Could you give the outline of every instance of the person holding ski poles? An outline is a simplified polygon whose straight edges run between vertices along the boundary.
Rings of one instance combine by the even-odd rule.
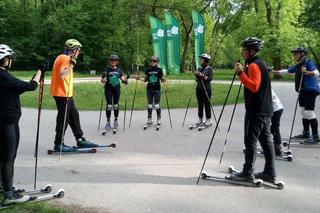
[[[20,139],[19,120],[21,116],[21,112],[20,95],[27,91],[32,91],[36,90],[41,75],[44,70],[38,70],[32,79],[28,82],[17,79],[8,72],[12,64],[14,52],[10,47],[4,44],[0,44],[0,162],[2,186],[4,193],[4,197],[3,204],[8,205],[14,203],[19,203],[28,201],[30,197],[27,195],[21,195],[13,188],[14,165],[16,157]]]
[[[64,134],[69,124],[76,140],[77,146],[80,148],[86,148],[95,147],[98,145],[86,140],[83,136],[83,132],[81,128],[80,122],[79,113],[75,105],[73,97],[73,76],[74,68],[77,62],[77,59],[80,53],[81,43],[75,39],[68,39],[65,43],[65,48],[64,52],[57,57],[54,62],[52,70],[51,86],[50,91],[51,96],[54,98],[56,105],[58,111],[56,119],[56,132],[54,144],[54,151],[69,152],[75,151],[73,147],[64,144],[63,141]]]
[[[212,125],[211,116],[211,103],[210,101],[212,93],[211,84],[212,79],[213,81],[213,69],[208,65],[211,58],[209,54],[204,53],[199,56],[199,58],[201,67],[195,72],[196,82],[197,82],[196,87],[196,94],[198,105],[198,121],[195,126],[199,126],[203,125],[208,126]],[[205,112],[206,120],[204,123],[203,118],[203,108],[205,108]]]
[[[271,125],[270,130],[271,128],[271,133],[273,136],[274,145],[275,153],[276,156],[282,156],[283,153],[281,145],[282,142],[280,130],[280,122],[283,111],[283,107],[284,108],[280,100],[277,96],[273,89],[271,89],[272,99],[273,114],[271,118]]]
[[[159,60],[158,56],[153,55],[155,56],[150,57],[150,67],[148,67],[145,71],[145,75],[144,82],[147,82],[147,88],[146,92],[147,94],[147,100],[148,104],[147,109],[147,125],[151,125],[153,123],[152,116],[153,104],[155,108],[157,116],[157,126],[161,125],[161,110],[160,106],[161,92],[161,86],[160,82],[165,82],[165,80],[163,77],[163,73],[162,69],[158,66]]]
[[[295,139],[300,139],[305,140],[305,143],[310,144],[319,143],[320,141],[318,130],[318,122],[314,111],[316,99],[320,92],[320,89],[317,81],[317,77],[319,77],[319,73],[314,64],[311,60],[306,57],[307,53],[306,49],[302,47],[299,47],[292,50],[291,53],[293,53],[294,59],[297,63],[295,66],[289,68],[288,71],[290,73],[295,73],[295,89],[299,94],[298,101],[299,99],[299,105],[301,109],[302,120],[303,128],[303,132],[299,135],[292,137]],[[311,126],[312,134],[310,138],[310,135],[309,126]],[[303,77],[302,82],[300,81]]]
[[[105,84],[104,88],[105,90],[105,96],[107,104],[106,111],[107,123],[106,121],[105,130],[107,131],[111,129],[111,124],[110,122],[112,107],[114,111],[114,122],[113,129],[117,129],[118,127],[119,104],[121,90],[120,81],[125,84],[129,83],[128,82],[128,78],[124,77],[121,69],[117,67],[117,66],[119,62],[119,57],[115,54],[111,54],[108,59],[109,59],[109,63],[108,66],[101,76],[101,82]]]
[[[243,58],[245,61],[245,66],[242,66],[239,62],[235,64],[235,71],[244,87],[245,109],[244,143],[246,148],[245,157],[245,162],[243,166],[243,170],[241,172],[232,174],[231,178],[236,181],[244,181],[253,182],[255,178],[273,182],[276,180],[275,157],[274,142],[273,144],[270,128],[271,117],[273,112],[272,105],[271,83],[270,81],[268,69],[264,62],[257,55],[263,46],[263,41],[254,37],[249,37],[241,42],[242,49],[241,53]],[[265,158],[265,164],[264,169],[262,172],[254,174],[254,165],[256,156],[257,142],[259,139]]]

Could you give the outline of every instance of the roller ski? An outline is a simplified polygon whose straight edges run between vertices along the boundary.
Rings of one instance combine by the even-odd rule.
[[[36,189],[28,190],[21,189],[17,189],[16,192],[23,195],[27,195],[38,194],[48,193],[52,192],[52,185],[50,184],[45,185],[44,187]]]
[[[211,126],[212,126],[212,121],[210,120],[208,120],[204,122],[203,125],[202,125],[198,127],[198,131],[201,131]]]
[[[242,178],[242,179],[234,177],[236,175],[234,174],[228,175],[224,177],[212,176],[207,173],[205,171],[201,173],[201,178],[207,180],[211,180],[216,181],[238,185],[250,187],[262,187],[263,185],[263,180],[259,179],[256,179],[253,177],[249,179],[250,178]]]
[[[204,125],[203,119],[201,118],[199,118],[198,122],[196,124],[192,125],[189,126],[189,130],[195,129],[201,127],[203,125]]]
[[[285,183],[283,181],[279,181],[274,177],[272,177],[264,173],[255,173],[254,175],[256,180],[262,180],[263,185],[269,187],[271,187],[279,189],[283,189],[285,187]],[[241,173],[240,171],[236,170],[233,166],[229,166],[228,169],[228,173],[233,174],[237,174]]]
[[[280,152],[282,153],[278,153],[275,155],[275,159],[280,160],[292,161],[293,160],[293,156],[291,150],[287,150],[285,151]],[[264,157],[264,155],[263,151],[261,147],[258,147],[256,151],[257,156]],[[247,149],[243,148],[243,152],[245,155],[246,150]]]
[[[16,204],[27,203],[31,203],[36,202],[49,200],[59,198],[63,198],[65,193],[64,190],[65,189],[60,189],[55,193],[49,193],[42,195],[23,195],[16,192],[13,192],[13,195],[9,198],[4,199],[4,200],[0,205],[0,210],[9,208],[15,206]]]
[[[113,131],[112,129],[113,134],[116,134],[118,130],[118,122],[116,119],[114,122]]]
[[[143,126],[143,129],[146,130],[151,127],[153,123],[152,118],[148,118],[146,125]]]
[[[96,153],[97,151],[97,149],[95,148],[89,148],[85,147],[81,148],[68,146],[64,144],[60,145],[58,144],[54,146],[54,149],[51,149],[47,150],[47,154],[50,155],[55,155],[60,154],[60,153],[64,155],[67,154],[73,154],[90,153]]]
[[[111,121],[107,121],[107,122],[103,131],[102,130],[102,135],[105,136],[112,128],[110,122]]]

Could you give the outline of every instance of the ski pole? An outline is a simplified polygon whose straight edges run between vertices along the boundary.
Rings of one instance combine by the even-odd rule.
[[[228,93],[227,94],[222,108],[218,119],[217,124],[215,128],[212,136],[210,142],[205,158],[201,168],[201,170],[198,177],[196,184],[198,184],[205,164],[209,153],[211,148],[212,144],[214,138],[219,124],[223,113],[224,111],[225,106],[229,97],[230,93],[232,87],[236,76],[236,72],[235,71],[233,78],[229,87]]]
[[[301,90],[303,80],[304,76],[303,71],[302,73],[299,84],[298,95],[295,106],[295,107],[292,123],[290,133],[288,144],[288,149],[289,151],[290,147],[292,136],[294,126],[296,114],[298,103]]]
[[[220,158],[219,165],[221,165],[222,160],[226,147],[228,139],[228,138],[230,131],[234,115],[237,105],[241,89],[242,85],[242,83],[241,83],[238,89],[238,90],[235,103],[233,109],[230,121],[226,135],[223,148]]]
[[[125,90],[125,101],[124,116],[123,129],[123,133],[125,130],[125,126],[126,116],[127,104],[128,90],[128,86],[129,85],[125,84],[126,89]],[[130,75],[127,75],[127,79],[129,79]]]
[[[44,82],[44,73],[47,66],[48,61],[45,61],[43,65],[42,65],[40,69],[41,71],[40,83],[39,87],[38,106],[38,116],[37,123],[36,138],[35,151],[34,155],[35,159],[35,165],[34,182],[34,189],[36,189],[37,177],[37,173],[38,157],[39,139],[40,122],[42,105],[43,96]]]
[[[167,93],[167,86],[165,82],[164,87],[165,85],[165,91],[164,89],[166,99],[168,114],[170,123],[171,129],[173,129],[172,126],[172,122],[171,118],[169,105]]]
[[[102,111],[104,99],[104,93],[102,93],[101,102],[100,106],[100,110],[98,124],[98,131],[99,133],[101,121]]]
[[[185,120],[187,115],[191,100],[193,96],[194,92],[192,92],[190,98],[189,98],[186,110],[182,124],[182,127],[184,127]],[[194,82],[194,86],[193,86],[195,89],[196,82]]]
[[[134,92],[133,99],[131,107],[131,110],[129,124],[129,129],[131,126],[131,124],[133,112],[135,101],[136,94],[138,82],[138,80],[136,79]],[[139,66],[137,66],[137,73],[139,77]]]
[[[214,120],[215,118],[216,126],[217,124],[218,126],[216,117],[214,111],[214,110],[209,97],[207,90],[205,87],[203,80],[201,79],[202,86],[204,90],[208,101],[210,105],[211,110],[213,114]],[[218,128],[219,133],[220,131],[219,126]]]

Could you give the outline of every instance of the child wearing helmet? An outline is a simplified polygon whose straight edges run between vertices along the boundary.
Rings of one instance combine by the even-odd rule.
[[[256,55],[261,49],[263,45],[263,41],[254,37],[250,37],[241,42],[242,49],[241,53],[246,65],[242,66],[238,61],[235,66],[235,70],[241,82],[244,86],[245,110],[245,121],[244,142],[246,151],[245,154],[245,161],[242,172],[231,175],[231,178],[236,181],[246,181],[251,182],[255,180],[255,178],[273,182],[276,180],[276,173],[274,161],[275,157],[274,143],[273,142],[270,127],[271,119],[273,112],[271,88],[271,84],[268,69],[264,62]],[[264,169],[262,172],[254,174],[254,165],[256,154],[257,142],[259,139],[265,158],[265,164]]]
[[[106,113],[107,121],[105,126],[105,130],[107,131],[111,129],[111,122],[110,124],[111,115],[112,107],[114,111],[114,124],[113,129],[117,129],[118,127],[119,104],[119,103],[121,91],[120,81],[123,83],[127,84],[128,83],[128,79],[124,76],[121,69],[117,67],[117,66],[119,62],[119,57],[115,54],[111,54],[108,59],[108,66],[103,73],[101,77],[101,82],[105,84],[104,88],[105,90],[105,96],[107,105],[106,109]]]
[[[69,124],[76,140],[77,146],[85,148],[90,147],[96,147],[97,145],[87,140],[83,136],[83,132],[81,128],[80,122],[79,113],[75,105],[73,97],[73,74],[74,68],[77,62],[77,59],[80,53],[81,43],[75,39],[68,39],[65,43],[65,48],[64,52],[57,57],[54,62],[52,70],[51,86],[50,91],[51,96],[54,98],[56,105],[58,111],[56,119],[56,132],[54,144],[54,151],[70,152],[74,151],[74,147],[63,144],[63,139],[65,131]]]
[[[10,47],[4,44],[0,44],[0,166],[1,174],[0,183],[1,187],[4,192],[4,199],[3,204],[8,205],[14,203],[18,203],[25,202],[29,199],[29,195],[21,195],[15,190],[13,186],[14,164],[19,144],[20,133],[19,126],[19,120],[21,116],[21,112],[20,95],[27,91],[32,91],[36,90],[41,74],[41,70],[38,70],[34,77],[28,82],[20,80],[11,75],[9,72],[13,59],[13,55],[14,53]]]
[[[163,73],[162,69],[158,66],[159,60],[158,56],[153,55],[155,56],[150,57],[150,65],[145,71],[145,76],[144,81],[147,82],[147,100],[148,104],[147,109],[147,124],[150,125],[153,123],[152,116],[153,105],[155,107],[157,116],[157,125],[161,125],[161,110],[160,106],[161,90],[161,86],[160,81],[163,82],[165,81],[163,77]]]
[[[196,83],[196,94],[198,105],[198,122],[195,124],[198,126],[204,125],[209,126],[212,124],[211,117],[211,102],[210,100],[212,95],[211,82],[213,79],[213,69],[208,64],[211,59],[210,55],[209,55],[205,53],[199,56],[200,63],[201,67],[195,73],[197,85]],[[203,108],[205,109],[205,113],[206,119],[204,123],[203,116]]]

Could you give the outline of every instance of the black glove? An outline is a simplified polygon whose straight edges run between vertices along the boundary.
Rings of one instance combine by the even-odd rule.
[[[47,70],[49,65],[49,61],[47,60],[46,60],[40,65],[39,69],[41,72],[41,77],[39,78],[44,79],[44,75],[46,71]]]

